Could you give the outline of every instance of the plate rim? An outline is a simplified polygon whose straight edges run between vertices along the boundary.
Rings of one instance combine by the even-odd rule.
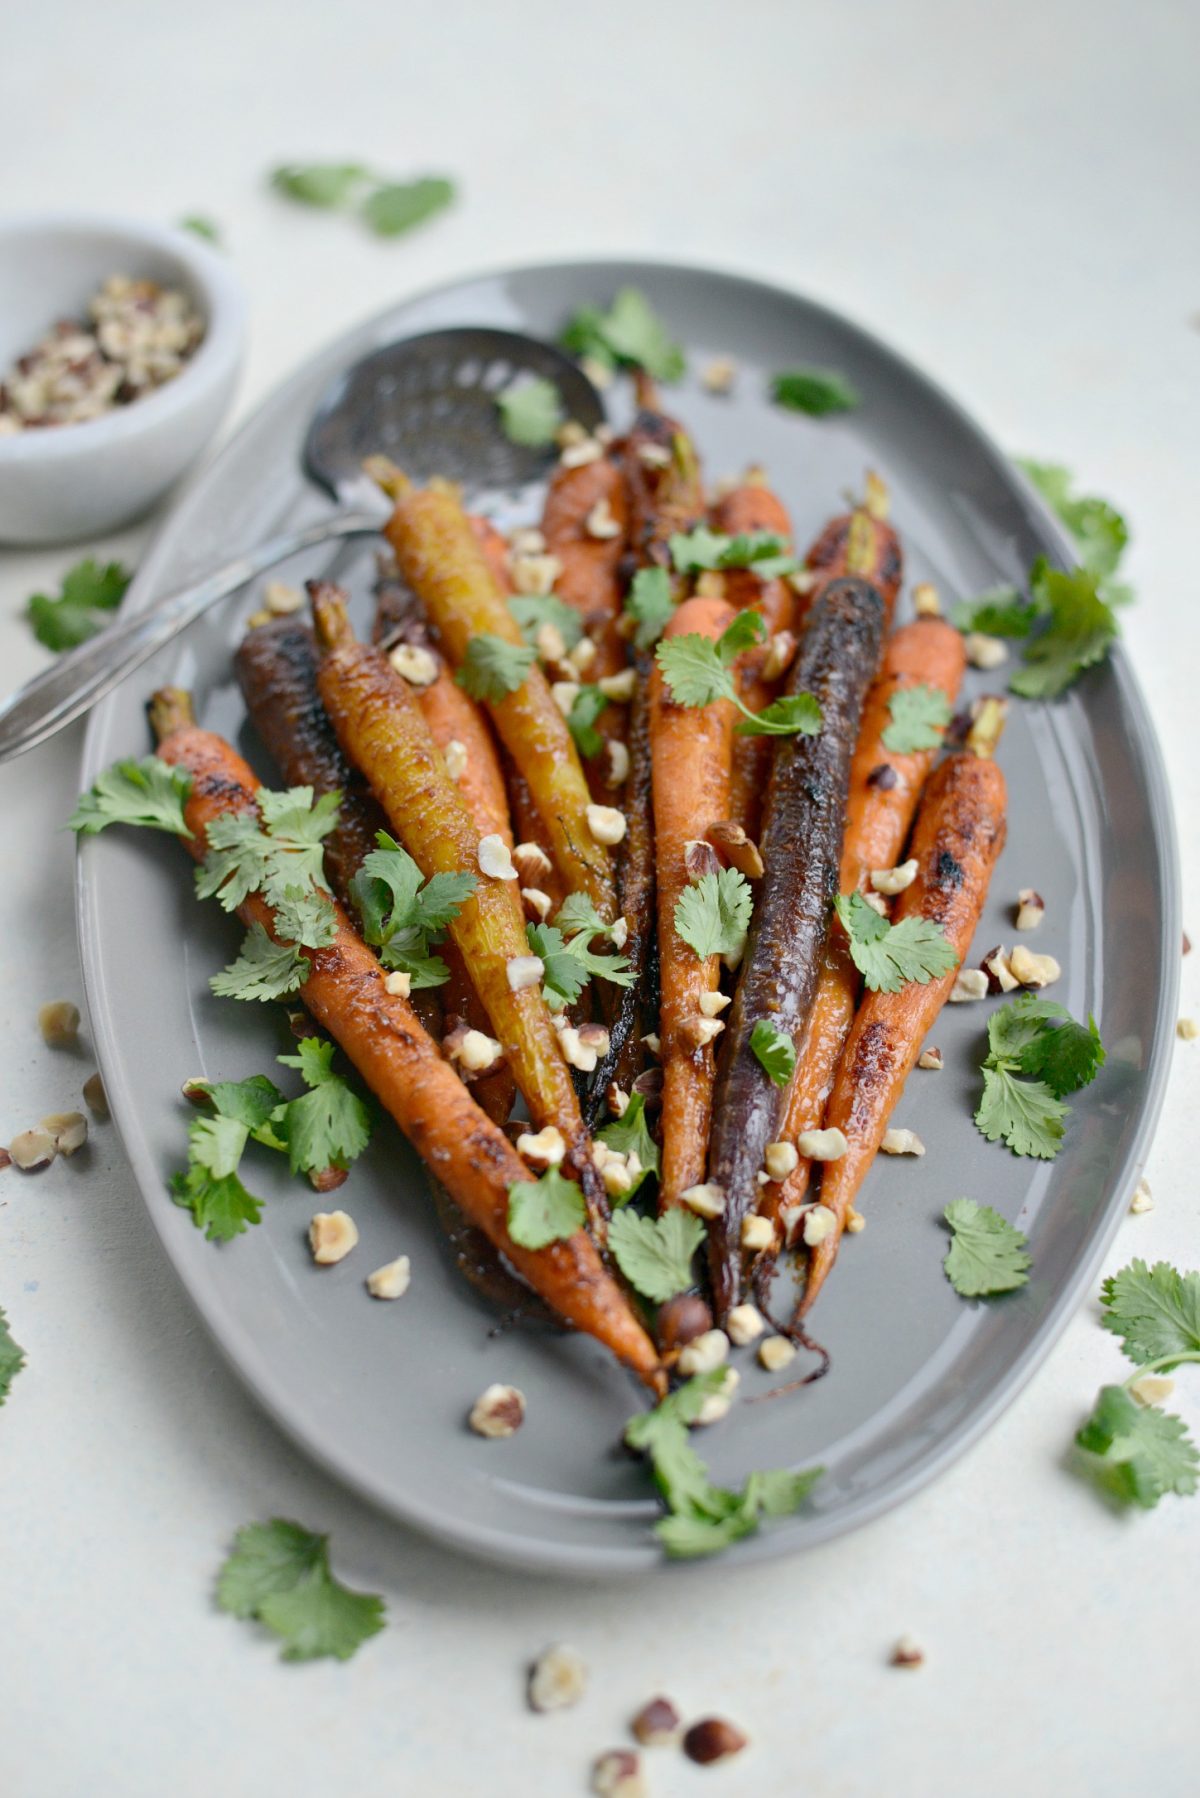
[[[239,1336],[253,1349],[252,1335],[210,1315],[205,1284],[165,1230],[168,1214],[149,1197],[161,1184],[144,1136],[134,1126],[136,1106],[120,1071],[122,1060],[98,961],[99,883],[89,882],[90,838],[76,844],[75,897],[81,968],[96,1055],[111,1101],[111,1113],[141,1199],[166,1257],[227,1365],[276,1426],[327,1474],[397,1522],[490,1563],[557,1576],[635,1575],[672,1566],[653,1543],[610,1547],[538,1543],[486,1525],[446,1523],[429,1505],[401,1497],[319,1439],[300,1413],[277,1397],[260,1361],[241,1352]],[[134,613],[149,604],[157,584],[157,568],[179,512],[201,494],[214,473],[270,411],[284,406],[315,364],[366,336],[396,313],[476,283],[594,271],[601,281],[661,273],[744,288],[803,305],[923,386],[970,436],[1036,531],[1068,566],[1076,560],[1070,537],[1029,481],[957,399],[919,365],[853,316],[781,280],[683,258],[585,255],[532,262],[502,262],[432,282],[373,311],[308,353],[258,401],[167,510],[150,537],[124,604]],[[1109,1250],[1124,1214],[1119,1198],[1145,1160],[1166,1099],[1181,960],[1165,952],[1155,1025],[1146,1055],[1146,1095],[1124,1156],[1110,1171],[1108,1207],[1096,1219],[1090,1252],[1083,1254],[1028,1338],[979,1403],[943,1433],[919,1462],[830,1513],[808,1515],[803,1536],[782,1528],[760,1532],[737,1546],[735,1561],[745,1565],[815,1548],[881,1517],[935,1480],[976,1442],[1011,1404],[1071,1321]],[[1158,865],[1161,944],[1165,951],[1182,930],[1181,874],[1174,813],[1163,753],[1147,702],[1120,639],[1108,659],[1130,721],[1126,736],[1142,769],[1148,799],[1147,822]],[[102,699],[89,715],[81,752],[81,791],[101,770],[100,741],[115,693]]]

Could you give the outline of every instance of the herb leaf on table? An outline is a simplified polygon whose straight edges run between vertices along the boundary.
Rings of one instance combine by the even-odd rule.
[[[218,1607],[242,1619],[257,1619],[282,1641],[284,1660],[306,1660],[325,1656],[345,1660],[385,1625],[384,1601],[375,1596],[352,1591],[334,1577],[329,1565],[327,1535],[317,1535],[288,1520],[276,1518],[267,1523],[248,1525],[236,1534],[233,1549],[218,1575],[216,1594]]]
[[[120,563],[115,561],[102,565],[92,558],[86,558],[75,565],[64,575],[59,594],[55,597],[39,594],[32,595],[27,604],[27,615],[38,641],[53,651],[60,652],[77,646],[88,640],[110,622],[109,614],[118,607],[132,578],[131,573]]]
[[[24,1367],[26,1360],[24,1351],[11,1335],[5,1310],[0,1306],[0,1407],[4,1404],[14,1377]]]

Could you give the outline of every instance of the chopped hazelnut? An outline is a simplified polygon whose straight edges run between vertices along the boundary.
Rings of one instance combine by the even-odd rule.
[[[612,675],[602,677],[597,684],[600,690],[608,700],[619,703],[630,701],[634,695],[636,684],[636,671],[630,667]]]
[[[712,1018],[719,1016],[731,1003],[730,997],[717,990],[705,992],[700,995],[698,1002],[700,1011],[705,1018]]]
[[[733,1308],[729,1313],[727,1321],[727,1332],[732,1344],[741,1347],[748,1345],[762,1335],[765,1328],[765,1321],[756,1306],[751,1303],[743,1303]]]
[[[723,1215],[726,1205],[725,1190],[716,1182],[706,1182],[686,1188],[680,1195],[681,1203],[700,1217],[710,1219]]]
[[[263,595],[263,603],[267,611],[274,616],[282,616],[294,613],[304,606],[304,597],[300,589],[283,582],[272,581],[265,584]]]
[[[665,1352],[677,1350],[712,1328],[712,1314],[705,1300],[696,1294],[680,1294],[667,1301],[659,1308],[656,1323],[659,1340]]]
[[[657,1697],[646,1703],[633,1719],[630,1726],[634,1738],[644,1746],[667,1746],[677,1740],[682,1728],[682,1717],[673,1702],[664,1697]]]
[[[593,1072],[600,1058],[596,1050],[586,1044],[579,1029],[567,1023],[559,1029],[559,1043],[563,1055],[568,1064],[582,1072]]]
[[[591,1788],[598,1798],[646,1798],[647,1789],[642,1774],[639,1756],[633,1749],[620,1748],[606,1751],[593,1762],[591,1777]]]
[[[389,995],[408,999],[411,995],[412,976],[408,971],[398,970],[386,974],[384,981],[384,989]]]
[[[846,1154],[847,1140],[843,1132],[837,1126],[827,1129],[802,1131],[795,1142],[799,1156],[816,1161],[825,1162],[837,1160]]]
[[[915,1669],[924,1664],[925,1656],[924,1651],[911,1635],[903,1635],[896,1641],[890,1657],[890,1662],[892,1666]]]
[[[886,919],[889,917],[889,910],[885,898],[876,891],[871,890],[866,892],[862,895],[865,902],[870,907],[880,916]]]
[[[713,394],[722,395],[729,393],[734,383],[737,372],[737,364],[733,357],[725,354],[712,359],[703,369],[701,377],[704,388]]]
[[[582,1697],[587,1685],[587,1668],[578,1652],[565,1644],[555,1644],[545,1650],[529,1670],[528,1703],[535,1712],[543,1713],[574,1706]],[[513,1393],[513,1388],[491,1388],[492,1391]]]
[[[637,450],[638,459],[646,466],[650,468],[664,469],[670,466],[671,456],[670,450],[664,445],[650,442],[645,442],[638,445]]]
[[[611,1113],[618,1118],[622,1117],[628,1108],[630,1101],[630,1095],[615,1081],[609,1083],[606,1093],[606,1102]]]
[[[1174,1393],[1175,1381],[1168,1377],[1151,1374],[1144,1374],[1132,1382],[1128,1390],[1138,1403],[1144,1406],[1160,1405]]]
[[[1129,1210],[1136,1215],[1145,1214],[1154,1208],[1154,1203],[1149,1182],[1143,1177],[1138,1183],[1131,1198]]]
[[[560,425],[555,434],[555,440],[559,447],[563,449],[575,446],[588,440],[588,432],[578,420],[570,419]]]
[[[760,1345],[758,1351],[758,1359],[763,1368],[770,1372],[779,1372],[795,1358],[797,1351],[792,1342],[786,1336],[776,1335],[766,1338]]]
[[[776,1236],[774,1226],[770,1218],[754,1214],[743,1217],[740,1233],[740,1245],[743,1251],[756,1254],[769,1251],[775,1246]]]
[[[623,915],[616,919],[609,928],[607,933],[612,944],[618,951],[623,950],[628,942],[629,934],[629,923],[627,918]]]
[[[544,1167],[556,1166],[564,1159],[566,1148],[565,1140],[560,1130],[555,1125],[548,1125],[536,1134],[526,1132],[518,1136],[516,1144],[517,1153],[533,1165]]]
[[[514,556],[511,570],[515,590],[520,594],[541,597],[549,594],[562,571],[562,564],[556,556],[545,554]]]
[[[1001,695],[986,695],[973,702],[970,711],[971,723],[966,735],[966,746],[982,758],[990,757],[997,746],[1004,729],[1009,709],[1009,700]]]
[[[631,763],[630,753],[626,745],[617,739],[607,739],[605,746],[605,752],[607,760],[606,784],[614,788],[623,785],[629,774]]]
[[[569,717],[581,691],[580,683],[572,680],[559,680],[551,683],[551,695],[557,707],[564,717]]]
[[[524,842],[517,844],[511,855],[521,879],[532,884],[552,873],[553,865],[551,859],[539,845],[533,842]]]
[[[782,1182],[795,1170],[799,1160],[799,1152],[793,1143],[785,1141],[776,1141],[767,1145],[764,1158],[766,1171],[771,1181]]]
[[[712,1328],[688,1342],[680,1352],[677,1369],[685,1378],[713,1371],[727,1360],[730,1342],[724,1330]]]
[[[643,1035],[640,1039],[650,1053],[658,1057],[661,1052],[661,1044],[659,1035],[654,1031]]]
[[[523,886],[520,890],[522,899],[527,910],[539,921],[544,922],[553,908],[553,902],[550,896],[540,889]]]
[[[391,1262],[378,1268],[367,1277],[366,1286],[372,1297],[381,1300],[394,1300],[402,1296],[409,1288],[411,1276],[410,1257],[401,1255]]]
[[[546,551],[546,540],[540,529],[529,527],[521,527],[511,532],[508,538],[509,549],[513,556],[538,556]]]
[[[535,647],[540,660],[549,663],[559,663],[563,661],[567,652],[566,641],[558,625],[550,621],[545,621],[538,628],[535,634]]]
[[[603,445],[594,437],[585,436],[581,441],[569,445],[562,450],[560,461],[563,468],[573,469],[585,466],[601,459],[603,455]]]
[[[419,645],[400,643],[390,651],[388,659],[392,667],[408,684],[420,688],[428,687],[437,680],[439,672],[438,660],[430,650]]]
[[[59,1000],[45,1004],[39,1009],[38,1022],[45,1043],[52,1048],[72,1048],[77,1041],[81,1019],[78,1007],[69,1001]]]
[[[1194,1018],[1187,1015],[1178,1019],[1176,1029],[1178,1038],[1185,1041],[1195,1040],[1200,1034],[1200,1023]]]
[[[728,863],[750,880],[761,878],[764,871],[764,865],[760,851],[756,843],[748,837],[743,826],[729,821],[720,821],[709,827],[708,839]]]
[[[711,843],[703,839],[690,839],[685,842],[684,849],[685,870],[690,880],[696,880],[707,874],[719,874],[721,865],[715,849]]]
[[[18,1134],[8,1145],[8,1153],[12,1163],[24,1172],[40,1171],[50,1164],[58,1153],[51,1133],[42,1128],[32,1128]]]
[[[349,1176],[348,1169],[331,1165],[321,1169],[310,1169],[307,1174],[310,1185],[314,1191],[323,1195],[338,1188],[346,1182]]]
[[[781,678],[793,661],[797,646],[797,637],[790,630],[781,630],[770,637],[761,666],[761,676],[764,681],[770,682]]]
[[[852,1206],[847,1213],[844,1227],[846,1232],[850,1234],[859,1234],[866,1228],[866,1219],[864,1215]]]
[[[458,1062],[467,1073],[481,1074],[492,1069],[501,1058],[502,1044],[478,1029],[466,1029],[460,1034],[456,1031],[447,1039],[448,1053],[451,1060]]]
[[[516,992],[538,985],[544,973],[544,964],[540,958],[534,955],[524,955],[509,958],[506,963],[506,978],[511,991]]]
[[[50,1135],[59,1154],[69,1157],[78,1151],[87,1140],[88,1126],[86,1117],[79,1111],[49,1114],[40,1121],[40,1128]]]
[[[12,1159],[8,1149],[4,1147],[0,1147],[0,1171],[12,1165]]]
[[[972,968],[963,968],[959,972],[948,996],[949,1003],[973,1002],[984,999],[988,995],[989,985],[988,976],[982,969]]]
[[[358,1243],[358,1232],[353,1220],[346,1212],[338,1210],[331,1213],[316,1213],[311,1221],[308,1234],[314,1261],[319,1265],[333,1265],[345,1258]]]
[[[833,1233],[837,1225],[836,1214],[829,1208],[819,1203],[805,1208],[803,1220],[803,1239],[807,1246],[815,1247]]]
[[[89,1109],[99,1122],[109,1118],[109,1107],[101,1075],[96,1071],[83,1083],[82,1094]]]
[[[619,844],[626,836],[627,822],[623,813],[615,808],[593,804],[587,804],[585,815],[589,832],[596,843],[608,846]]]
[[[937,1046],[931,1046],[922,1051],[918,1059],[918,1068],[931,1071],[941,1071],[944,1067],[944,1060],[942,1051]]]
[[[725,1029],[725,1024],[718,1018],[697,1015],[684,1020],[680,1033],[688,1043],[696,1047],[705,1047],[712,1043]]]
[[[518,876],[512,854],[504,840],[498,833],[491,833],[481,837],[477,854],[478,864],[482,873],[492,878],[503,880],[516,880]]]
[[[719,1717],[706,1717],[690,1726],[683,1737],[683,1749],[688,1758],[700,1765],[713,1765],[726,1760],[741,1752],[749,1744],[746,1735],[734,1725]]]
[[[897,894],[907,889],[915,880],[918,870],[918,863],[916,859],[911,859],[891,869],[872,870],[869,877],[874,891],[890,896]]]
[[[588,536],[596,540],[611,540],[621,535],[622,527],[612,511],[611,505],[607,497],[601,497],[591,509],[585,520],[585,530]]]
[[[880,1145],[881,1151],[885,1154],[896,1156],[923,1156],[925,1152],[925,1145],[911,1130],[902,1128],[890,1128],[885,1132]]]
[[[248,631],[260,628],[272,622],[272,614],[264,608],[258,608],[246,619],[246,627]]]
[[[941,615],[940,599],[936,587],[927,582],[917,584],[912,591],[914,610],[917,617],[937,617]]]
[[[992,670],[1004,664],[1008,658],[1008,648],[1003,639],[978,632],[969,632],[964,639],[964,646],[967,659],[974,667],[985,670]]]
[[[459,783],[466,775],[469,763],[468,749],[459,739],[450,739],[446,744],[443,751],[443,757],[447,773],[452,780]]]
[[[586,355],[580,358],[579,366],[581,371],[596,389],[606,389],[613,384],[613,369],[607,364],[594,357]],[[604,427],[598,427],[598,434]]]
[[[1015,919],[1015,928],[1020,931],[1027,931],[1038,927],[1044,918],[1045,906],[1042,897],[1034,888],[1024,888],[1019,891]]]
[[[517,1388],[507,1384],[495,1383],[488,1386],[476,1401],[468,1415],[468,1424],[472,1431],[486,1438],[497,1439],[511,1437],[523,1424],[525,1413],[525,1397]],[[552,1708],[549,1706],[535,1706],[535,1708]]]
[[[720,1387],[706,1396],[695,1419],[696,1427],[706,1427],[723,1420],[728,1414],[732,1406],[741,1377],[735,1368],[726,1366],[724,1370]]]
[[[1022,945],[1016,945],[1009,959],[1011,973],[1020,985],[1027,988],[1042,988],[1057,981],[1061,976],[1061,966],[1052,956],[1035,954]]]
[[[591,665],[597,653],[595,644],[589,636],[583,635],[566,656],[566,663],[577,676],[582,676]]]

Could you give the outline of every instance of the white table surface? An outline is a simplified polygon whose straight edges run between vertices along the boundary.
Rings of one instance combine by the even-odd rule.
[[[714,1566],[609,1591],[482,1570],[386,1523],[306,1464],[251,1405],[201,1329],[160,1251],[111,1129],[98,1128],[89,1154],[35,1178],[0,1173],[0,1299],[30,1357],[0,1418],[0,1789],[7,1798],[229,1798],[397,1792],[500,1797],[585,1791],[588,1760],[657,1689],[741,1720],[755,1744],[741,1762],[709,1775],[664,1752],[651,1764],[652,1792],[855,1798],[1195,1791],[1199,1500],[1117,1519],[1063,1465],[1074,1428],[1121,1357],[1088,1303],[1020,1399],[968,1458],[901,1511],[809,1557],[731,1575]],[[503,259],[627,251],[712,261],[787,281],[859,317],[939,376],[1003,444],[1067,462],[1134,520],[1128,644],[1160,728],[1178,805],[1186,898],[1200,879],[1196,762],[1200,248],[1196,231],[1200,10],[1188,0],[1044,0],[1041,5],[682,3],[385,5],[41,0],[5,11],[0,100],[4,206],[213,214],[252,296],[254,337],[239,406],[244,410],[323,339],[405,291]],[[78,729],[0,773],[1,1139],[74,1099],[91,1062],[46,1051],[35,1027],[41,1001],[79,994],[66,816],[77,787]],[[332,1531],[337,1568],[354,1584],[386,1594],[392,1626],[349,1665],[280,1666],[271,1643],[212,1608],[211,1580],[236,1526],[278,1512]],[[287,157],[354,156],[399,173],[446,168],[462,180],[462,204],[431,228],[395,245],[276,201],[261,176]],[[1138,1254],[1197,1264],[1196,1082],[1200,1045],[1181,1044],[1149,1172],[1157,1208],[1123,1223],[1109,1267]],[[22,601],[75,556],[0,552],[0,679],[17,682],[44,660],[21,619]],[[579,1710],[535,1719],[521,1705],[522,1663],[557,1637],[577,1643],[593,1673]],[[915,1633],[929,1653],[917,1674],[886,1665],[897,1634]],[[1184,964],[1183,1010],[1200,1011],[1200,953]],[[135,559],[145,532],[90,546]],[[1200,1421],[1200,1390],[1183,1375],[1179,1408]]]

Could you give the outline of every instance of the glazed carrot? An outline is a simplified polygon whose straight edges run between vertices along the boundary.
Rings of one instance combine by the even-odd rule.
[[[380,651],[355,641],[339,591],[327,583],[311,583],[316,635],[322,658],[319,681],[322,697],[346,754],[363,770],[401,841],[427,878],[437,872],[468,871],[478,875],[476,886],[448,927],[451,939],[458,946],[536,1126],[555,1124],[567,1142],[568,1154],[599,1218],[607,1210],[574,1090],[539,984],[512,990],[507,973],[509,961],[529,955],[517,882],[479,873],[480,834],[455,783],[451,780],[410,690]]]
[[[508,1187],[532,1177],[502,1131],[485,1116],[422,1028],[408,1000],[387,991],[385,972],[335,901],[337,937],[328,948],[302,951],[311,968],[299,996],[316,1021],[331,1034],[463,1211],[562,1318],[598,1339],[655,1391],[663,1385],[655,1348],[584,1231],[536,1252],[525,1249],[511,1240],[507,1228]],[[187,846],[198,859],[205,853],[207,827],[222,813],[252,810],[259,780],[224,740],[193,725],[187,697],[172,690],[155,697],[153,714],[161,759],[189,770],[193,783],[184,816],[193,835]],[[243,921],[274,932],[274,912],[256,893],[238,908]]]
[[[871,580],[883,598],[889,624],[904,572],[899,538],[888,520],[890,501],[885,484],[874,473],[867,473],[865,500],[852,511],[831,520],[807,552],[806,567],[814,577],[808,605],[834,580],[849,574]]]
[[[679,423],[660,411],[655,385],[640,371],[634,379],[639,409],[629,433],[614,448],[625,474],[630,504],[629,546],[638,566],[669,565],[669,539],[675,532],[688,532],[704,518],[704,501],[698,456],[689,436]]]
[[[532,885],[535,890],[543,891],[551,898],[553,915],[566,897],[567,887],[553,861],[553,846],[545,830],[525,776],[507,753],[501,750],[501,764],[513,832],[518,845],[534,845],[550,863],[528,881],[522,880],[522,885]]]
[[[555,581],[555,593],[580,614],[586,629],[601,650],[607,647],[607,638],[621,608],[622,592],[619,569],[627,548],[629,523],[629,498],[622,469],[616,459],[606,456],[577,467],[557,466],[548,485],[541,524],[547,553],[557,558],[562,568]],[[588,528],[598,509],[616,526],[611,535],[597,536]],[[612,673],[625,662],[619,638],[615,647],[615,667],[600,668],[599,673]]]
[[[481,634],[492,635],[514,645],[523,645],[522,635],[490,572],[457,497],[444,487],[414,488],[399,471],[376,467],[375,471],[395,503],[386,531],[403,575],[422,600],[445,653],[456,668],[461,667],[471,638]],[[615,918],[615,890],[607,849],[592,837],[587,819],[590,794],[575,746],[542,670],[534,664],[516,689],[486,704],[501,740],[526,778],[560,872],[569,889],[587,893],[603,918]]]
[[[872,870],[891,869],[899,862],[919,797],[937,752],[931,749],[904,753],[888,748],[883,737],[893,722],[889,706],[895,693],[921,684],[935,688],[954,704],[966,665],[962,635],[939,618],[920,618],[898,629],[888,641],[881,669],[868,694],[851,771],[839,884],[842,893],[865,888]],[[789,1094],[780,1140],[793,1142],[802,1132],[819,1127],[853,1018],[860,982],[843,936],[835,926],[827,944],[807,1036]],[[759,1210],[772,1218],[790,1215],[804,1199],[812,1164],[803,1157],[782,1187],[765,1187]]]
[[[709,1021],[701,1009],[701,999],[718,991],[721,964],[716,954],[701,960],[675,929],[675,905],[690,883],[686,844],[704,841],[712,825],[728,817],[735,708],[729,699],[694,708],[675,704],[655,664],[649,691],[661,994],[659,1037],[663,1073],[661,1210],[677,1204],[684,1189],[704,1182],[715,1074],[713,1041],[703,1040]],[[694,598],[682,602],[667,625],[666,637],[690,633],[716,640],[735,615],[721,600]]]
[[[799,1316],[809,1311],[833,1264],[846,1217],[870,1167],[925,1038],[955,982],[956,970],[926,984],[908,983],[896,993],[867,992],[856,1015],[825,1114],[825,1125],[842,1129],[848,1143],[844,1156],[823,1166],[819,1201],[833,1213],[835,1229],[811,1251]],[[998,764],[963,751],[946,759],[931,777],[917,816],[910,853],[919,863],[917,879],[899,897],[894,920],[917,916],[939,924],[961,960],[967,953],[986,898],[991,875],[1005,839],[1006,786]]]
[[[499,590],[505,595],[513,590],[511,574],[509,543],[491,521],[479,514],[468,514],[469,522],[472,532]]]

